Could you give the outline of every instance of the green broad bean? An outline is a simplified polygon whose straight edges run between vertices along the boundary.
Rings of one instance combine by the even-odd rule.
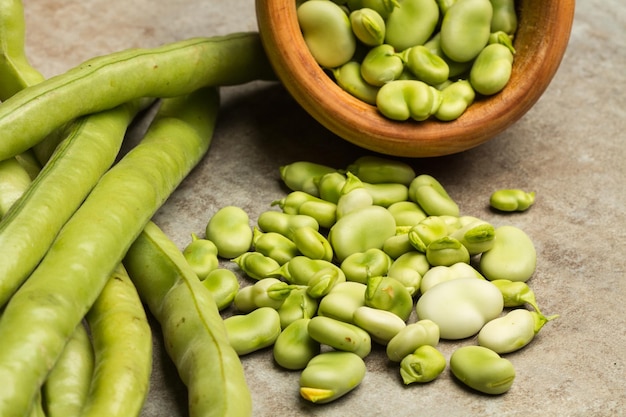
[[[213,242],[218,250],[218,256],[228,259],[236,258],[249,250],[252,245],[253,231],[249,224],[250,220],[248,214],[242,209],[236,206],[226,206],[217,210],[211,217],[207,223],[205,234],[207,239]]]
[[[273,347],[273,358],[278,365],[289,370],[301,370],[305,368],[308,362],[320,353],[321,349],[320,343],[309,336],[307,328],[310,318],[301,318],[294,321],[284,328],[276,340]]]
[[[435,266],[429,269],[423,276],[421,281],[420,290],[422,294],[424,293],[439,283],[461,278],[472,278],[485,279],[474,267],[467,263],[463,262],[459,262],[448,266]]]
[[[380,184],[396,183],[408,186],[416,175],[414,169],[408,164],[399,160],[373,155],[366,155],[358,158],[346,167],[346,171],[350,172],[357,176],[363,183]]]
[[[249,285],[241,288],[235,295],[233,299],[233,304],[236,310],[243,313],[248,313],[258,308],[255,302],[254,297],[254,292],[253,285]]]
[[[431,320],[423,319],[407,325],[396,334],[388,343],[386,347],[386,352],[387,356],[391,361],[400,362],[408,355],[412,353],[421,346],[426,345],[436,347],[440,340],[440,333],[438,325]]]
[[[412,250],[401,255],[394,260],[388,271],[387,276],[394,278],[403,284],[412,296],[417,294],[417,293],[420,288],[422,278],[431,267],[424,253],[418,251]]]
[[[396,227],[394,218],[385,208],[377,206],[368,206],[354,211],[340,218],[330,229],[328,239],[334,250],[336,259],[340,263],[350,255],[354,253],[364,252],[369,249],[374,248],[382,249],[384,242],[390,237],[395,235]]]
[[[449,121],[454,120],[460,117],[470,105],[474,102],[476,94],[470,82],[462,79],[454,82],[441,90],[442,101],[437,111],[434,116],[439,120],[444,121]]]
[[[250,252],[246,252],[231,260],[249,277],[256,280],[261,280],[271,275],[282,266],[277,261],[270,257],[255,251]]]
[[[260,229],[265,232],[274,232],[279,233],[291,239],[293,235],[293,231],[300,227],[310,227],[315,230],[319,230],[319,224],[313,217],[304,215],[292,214],[288,214],[280,211],[268,210],[260,214],[257,220],[257,224]]]
[[[352,253],[341,262],[340,267],[346,276],[346,280],[358,282],[366,284],[368,279],[373,276],[381,276],[386,275],[392,263],[392,260],[382,249],[372,248],[362,252]]]
[[[307,294],[313,298],[318,299],[327,295],[338,282],[343,278],[343,273],[340,276],[341,270],[336,268],[325,268],[315,273],[311,278],[307,287]]]
[[[515,8],[515,0],[490,0],[493,8],[493,14],[491,22],[491,33],[501,31],[513,36],[517,30],[518,22],[517,14]]]
[[[417,224],[411,227],[411,228],[408,232],[408,237],[410,242],[415,249],[421,252],[426,253],[427,248],[431,243],[447,236],[448,236],[448,226],[443,217],[441,216],[428,216]]]
[[[407,321],[413,309],[413,299],[411,294],[405,285],[395,278],[388,276],[374,276],[367,279],[365,298],[365,305],[374,308],[376,308],[394,313],[404,321]]]
[[[351,352],[362,358],[366,357],[371,351],[371,337],[367,332],[354,324],[328,317],[318,315],[310,319],[307,328],[309,336],[321,344],[329,346],[340,351]]]
[[[373,199],[370,193],[365,189],[361,180],[350,172],[348,172],[346,181],[342,189],[342,193],[337,203],[337,219],[338,219],[356,210],[373,205]]]
[[[290,214],[307,215],[314,218],[318,223],[320,227],[329,228],[336,222],[336,204],[311,195],[301,191],[293,191],[284,198],[273,202],[272,205],[276,205],[280,207],[284,213]],[[314,1],[325,1],[323,0],[311,0]]]
[[[361,71],[361,63],[356,61],[350,61],[342,65],[331,70],[337,84],[344,90],[353,96],[368,104],[375,105],[376,101],[376,96],[378,92],[379,88],[371,85],[364,80]]]
[[[498,210],[507,212],[518,211],[525,211],[535,202],[535,192],[528,192],[518,189],[501,189],[492,193],[490,197],[490,206]]]
[[[404,121],[410,118],[419,121],[426,120],[436,112],[440,104],[441,100],[440,92],[433,87],[419,80],[396,80],[387,83],[381,87],[378,93],[376,103],[378,110],[386,117],[393,120]]]
[[[393,216],[396,222],[397,227],[407,226],[411,227],[419,223],[427,217],[427,216],[419,205],[412,201],[402,201],[391,204],[387,208]],[[408,193],[407,198],[408,200]]]
[[[307,286],[311,283],[311,279],[319,272],[323,270],[325,274],[328,269],[336,270],[337,282],[342,282],[346,281],[345,275],[340,267],[329,261],[321,259],[312,259],[302,255],[300,255],[291,259],[290,261],[273,271],[270,275],[283,277],[289,284]]]
[[[472,60],[465,62],[458,62],[451,59],[443,52],[441,45],[441,32],[437,32],[432,38],[427,41],[424,45],[430,52],[438,56],[444,60],[448,66],[449,74],[449,78],[456,78],[468,73],[470,69],[473,62]]]
[[[341,196],[343,187],[347,179],[345,174],[340,172],[334,172],[323,176],[317,181],[317,185],[319,189],[320,195],[322,199],[336,204]]]
[[[459,278],[437,284],[421,295],[417,302],[415,307],[418,318],[431,320],[439,326],[441,338],[456,340],[473,336],[480,330],[485,323],[499,316],[503,309],[503,298],[498,288],[489,281],[473,278]]]
[[[244,355],[266,348],[273,345],[281,332],[280,318],[277,310],[270,307],[260,307],[246,314],[240,315],[234,315],[224,319],[224,323],[230,344],[240,357]]]
[[[476,58],[470,71],[469,80],[474,90],[478,93],[484,95],[492,95],[497,93],[505,87],[511,77],[513,58],[513,54],[507,46],[499,43],[493,43],[484,47]]]
[[[458,240],[468,251],[471,256],[485,252],[491,249],[495,242],[495,230],[494,226],[484,220],[476,219],[464,225],[460,228],[450,234],[450,237]]]
[[[444,53],[451,59],[458,62],[467,62],[475,59],[482,50],[487,45],[491,29],[491,21],[493,13],[493,8],[489,0],[457,0],[447,11],[442,19],[440,32],[441,34],[441,47]]]
[[[319,303],[318,300],[308,295],[305,288],[295,288],[290,293],[278,310],[278,313],[280,318],[281,328],[284,329],[291,323],[299,319],[306,318],[312,318],[317,311]]]
[[[397,7],[399,7],[399,4],[398,0],[347,0],[347,5],[349,9],[353,11],[358,9],[367,8],[375,10],[383,19],[387,19],[390,13]]]
[[[525,304],[529,304],[536,312],[540,313],[540,311],[534,292],[525,282],[517,281],[513,281],[506,279],[497,279],[490,281],[502,292],[504,303],[504,307],[519,307]]]
[[[528,235],[522,230],[514,226],[506,225],[495,228],[495,241],[493,247],[488,251],[483,253],[480,258],[479,264],[479,268],[482,274],[489,280],[504,279],[525,282],[529,280],[535,271],[537,259],[536,250],[532,241]]]
[[[415,75],[416,79],[420,80],[430,85],[438,85],[448,80],[449,74],[449,67],[445,60],[436,54],[430,51],[430,49],[420,43],[414,46],[404,50],[401,54],[402,59],[409,70]]]
[[[455,0],[437,0],[437,3],[440,10],[442,17],[446,13],[449,8],[457,1]]]
[[[305,226],[295,229],[292,234],[292,239],[297,251],[302,255],[312,259],[321,259],[327,261],[332,261],[333,257],[333,251],[332,247],[324,235],[314,228]]]
[[[430,175],[425,174],[421,174],[412,181],[409,187],[409,199],[417,203],[427,215],[432,216],[447,215],[457,217],[461,214],[458,205],[449,195],[440,182]]]
[[[253,285],[246,287],[238,292],[234,299],[234,305],[239,311],[246,312],[250,312],[256,308],[265,307],[270,307],[276,309],[280,307],[291,291],[293,287],[286,283],[276,278],[270,277],[256,281]]]
[[[361,8],[351,12],[349,16],[353,32],[359,41],[365,45],[370,46],[377,46],[383,44],[385,37],[385,33],[386,29],[385,25],[385,21],[382,17],[376,10],[369,8]]]
[[[301,4],[297,9],[297,19],[307,46],[317,63],[324,68],[337,68],[350,60],[356,51],[356,38],[351,28],[350,20],[342,8],[331,1],[310,0]]]
[[[202,282],[202,283],[209,291],[213,297],[219,311],[223,310],[231,305],[240,288],[240,284],[235,273],[228,269],[224,268],[216,268],[210,272]]]
[[[367,288],[365,284],[351,281],[336,284],[326,296],[320,300],[317,314],[320,316],[328,317],[349,323],[353,323],[354,312],[360,307],[365,305],[365,293]]]
[[[385,345],[401,330],[406,327],[406,322],[393,312],[388,311],[366,306],[360,306],[354,312],[353,319],[353,323],[357,326],[363,329],[369,333],[372,340],[381,345]]]
[[[494,319],[486,323],[477,335],[477,339],[478,345],[488,348],[499,354],[511,353],[520,349],[529,344],[548,320],[544,317],[540,316],[537,312],[521,308],[512,310],[505,315]]]
[[[252,245],[255,251],[273,259],[280,265],[282,265],[294,257],[299,255],[300,252],[295,242],[280,233],[274,232],[263,232],[257,227],[253,227],[253,234]],[[317,233],[314,229],[310,229],[316,233]]]
[[[361,63],[361,74],[364,80],[369,84],[376,87],[381,87],[390,81],[397,80],[404,70],[404,63],[393,47],[387,44],[383,44],[372,48],[367,52]]]
[[[454,351],[450,358],[450,368],[454,376],[460,381],[469,387],[473,389],[486,394],[497,395],[507,392],[513,384],[516,375],[515,370],[511,362],[490,349],[480,346],[463,346]]]
[[[302,191],[315,196],[319,196],[319,192],[316,183],[316,179],[327,173],[335,172],[337,170],[328,166],[312,162],[304,161],[297,161],[286,165],[279,167],[279,171],[281,179],[288,188],[293,191]]]
[[[366,372],[366,367],[362,358],[352,352],[330,351],[319,354],[312,359],[301,373],[299,382],[300,388],[300,395],[306,400],[315,403],[323,404],[331,402],[347,394],[358,386],[362,381]]]
[[[191,236],[191,241],[183,250],[183,255],[194,271],[200,280],[204,280],[208,274],[219,266],[218,253],[217,246],[211,241],[207,239],[201,239],[193,232]]]
[[[397,234],[389,238],[384,242],[382,250],[394,260],[406,253],[414,250],[414,248],[411,244],[408,237],[408,233],[402,232],[398,232]]]
[[[429,345],[422,345],[412,353],[403,358],[400,364],[400,374],[404,384],[407,385],[413,383],[425,383],[430,382],[437,378],[444,370],[447,364],[446,359],[443,354],[434,347]]]
[[[435,0],[398,0],[399,7],[393,9],[386,20],[386,33],[385,42],[393,46],[396,50],[401,51],[416,45],[420,45],[426,42],[433,34],[439,22],[440,14],[439,8]]]
[[[430,243],[426,250],[426,257],[429,263],[433,266],[440,266],[438,265],[449,266],[459,262],[470,263],[470,254],[467,248],[458,240],[450,236],[446,236]]]
[[[513,40],[511,36],[502,31],[497,31],[499,32],[494,32],[490,34],[490,38],[489,39],[488,44],[495,44],[493,43],[501,44],[505,46],[510,50],[513,55],[516,51],[513,45]]]
[[[405,202],[408,198],[408,187],[402,184],[396,183],[384,183],[374,184],[363,182],[363,188],[368,192],[372,199],[372,204],[388,208],[392,204],[400,202]]]

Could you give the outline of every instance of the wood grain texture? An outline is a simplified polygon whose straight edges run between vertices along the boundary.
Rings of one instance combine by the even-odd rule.
[[[511,78],[504,90],[494,96],[477,99],[459,119],[449,122],[431,120],[420,122],[399,122],[386,119],[374,107],[355,98],[341,89],[314,60],[307,48],[298,25],[295,0],[256,0],[257,21],[264,47],[278,77],[292,96],[308,113],[329,130],[346,140],[363,148],[384,154],[405,157],[430,157],[458,153],[486,142],[520,119],[539,99],[550,83],[560,64],[568,43],[574,16],[575,0],[518,0],[519,25],[514,42],[516,53]]]

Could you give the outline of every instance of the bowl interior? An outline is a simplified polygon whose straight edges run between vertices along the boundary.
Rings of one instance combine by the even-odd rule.
[[[556,73],[566,49],[573,20],[575,0],[550,1],[540,0],[517,0],[519,24],[514,41],[516,52],[510,81],[500,93],[490,97],[477,99],[460,118],[449,122],[441,122],[436,120],[396,122],[383,117],[374,106],[365,103],[341,89],[314,60],[305,43],[297,21],[295,0],[256,0],[256,10],[260,36],[269,59],[278,77],[295,100],[316,120],[338,136],[363,148],[389,155],[409,157],[429,157],[457,153],[474,147],[492,138],[522,117],[539,99]]]

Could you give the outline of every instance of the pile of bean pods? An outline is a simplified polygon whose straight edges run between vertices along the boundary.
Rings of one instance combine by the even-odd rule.
[[[535,272],[537,255],[532,240],[520,229],[512,225],[495,226],[474,216],[461,214],[458,206],[436,179],[426,174],[416,175],[412,167],[402,162],[368,154],[341,170],[304,160],[280,167],[280,176],[290,192],[260,214],[254,227],[246,211],[236,206],[221,207],[208,221],[204,239],[195,234],[183,253],[189,264],[213,295],[222,314],[231,346],[240,356],[271,348],[275,363],[288,370],[300,371],[300,396],[314,403],[328,403],[348,393],[362,382],[367,368],[366,359],[376,344],[384,348],[390,362],[396,362],[403,384],[425,383],[436,379],[449,364],[438,348],[440,340],[470,340],[448,359],[453,376],[473,389],[488,394],[502,394],[512,386],[516,369],[503,355],[525,347],[548,321],[556,317],[543,315],[527,282]],[[534,203],[534,194],[515,189],[494,191],[489,204],[501,211],[524,211]],[[220,266],[220,259],[231,259],[236,265],[235,270]],[[238,279],[236,271],[243,273],[243,286]]]
[[[518,26],[514,0],[305,0],[297,3],[297,17],[306,44],[317,63],[331,74],[342,89],[365,102],[376,106],[382,115],[393,120],[425,120],[433,117],[442,121],[450,121],[459,118],[479,95],[490,96],[502,90],[510,79],[515,50],[512,41]]]

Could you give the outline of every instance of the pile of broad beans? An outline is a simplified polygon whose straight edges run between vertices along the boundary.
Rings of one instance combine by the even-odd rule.
[[[306,44],[317,63],[331,74],[339,86],[352,95],[377,107],[381,114],[393,120],[423,120],[434,118],[443,121],[455,120],[462,115],[478,96],[491,96],[502,90],[510,79],[515,50],[512,41],[518,26],[514,0],[302,0],[297,3],[297,17]]]
[[[510,389],[516,374],[512,363],[504,355],[518,350],[530,343],[543,326],[556,317],[543,315],[533,293],[527,282],[535,272],[537,256],[533,242],[524,231],[510,224],[497,227],[477,217],[463,214],[440,182],[428,174],[416,175],[412,167],[403,162],[372,155],[360,157],[343,170],[302,160],[279,168],[281,178],[290,191],[260,214],[254,226],[245,210],[235,206],[223,206],[208,220],[205,238],[194,233],[183,254],[213,296],[223,316],[230,344],[240,356],[271,349],[275,362],[284,369],[301,372],[299,393],[304,399],[317,403],[328,403],[356,389],[366,374],[368,355],[377,348],[384,350],[390,362],[395,363],[404,384],[427,383],[437,378],[449,366],[454,377],[478,392],[500,395]],[[502,212],[527,210],[534,201],[534,195],[515,188],[495,191],[488,200],[494,209]],[[438,349],[440,340],[468,341],[448,358]],[[219,265],[226,258],[237,264],[234,269]],[[238,281],[236,271],[246,279]]]

